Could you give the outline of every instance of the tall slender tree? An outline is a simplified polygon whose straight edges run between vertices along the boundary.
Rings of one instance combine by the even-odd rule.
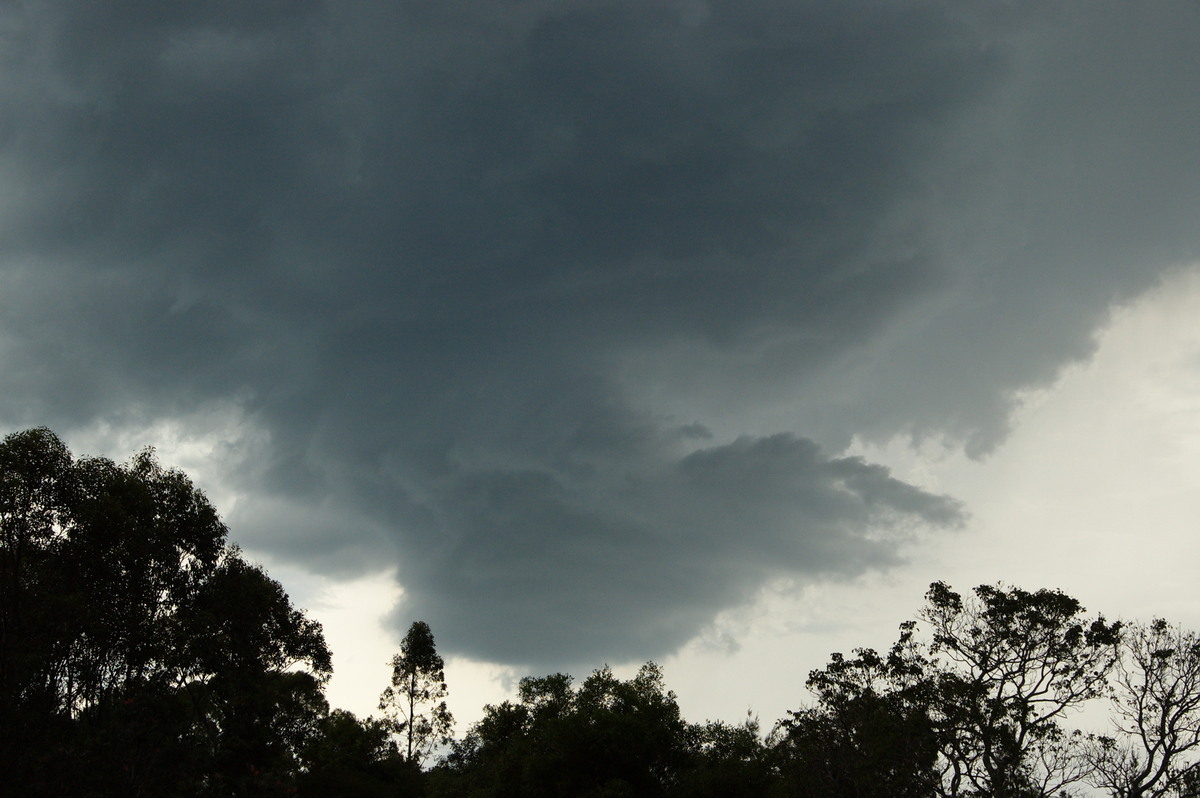
[[[444,671],[444,660],[437,652],[432,631],[427,623],[418,620],[412,624],[401,643],[400,650],[392,659],[392,676],[390,685],[381,694],[379,706],[393,732],[401,737],[405,747],[407,761],[421,763],[437,745],[450,743],[453,718],[444,700],[448,692]]]

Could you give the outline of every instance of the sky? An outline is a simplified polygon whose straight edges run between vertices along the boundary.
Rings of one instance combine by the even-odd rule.
[[[805,2],[801,0],[472,0],[468,2],[7,2],[0,16],[0,431],[49,425],[79,453],[124,457],[148,444],[193,477],[221,511],[234,539],[324,624],[336,658],[331,700],[366,715],[389,677],[385,662],[412,620],[428,621],[450,666],[452,709],[466,722],[525,675],[661,661],[689,719],[759,713],[768,723],[804,701],[803,678],[834,650],[890,644],[932,580],[1061,588],[1112,618],[1165,616],[1200,625],[1194,570],[1200,457],[1200,63],[1197,2]]]

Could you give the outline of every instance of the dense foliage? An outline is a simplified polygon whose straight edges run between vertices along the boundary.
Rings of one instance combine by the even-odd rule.
[[[0,651],[0,762],[9,788],[26,795],[111,794],[169,796],[284,791],[302,749],[328,711],[322,689],[333,668],[320,626],[292,607],[282,587],[226,543],[226,529],[214,509],[182,473],[160,467],[149,451],[122,465],[102,458],[75,459],[53,432],[37,429],[8,436],[0,446]]]
[[[1200,797],[1200,639],[1160,619],[1145,625],[1110,623],[1059,591],[983,585],[964,597],[943,583],[932,584],[917,620],[901,623],[899,639],[885,654],[866,648],[838,655],[807,677],[811,700],[763,733],[754,717],[739,724],[686,722],[659,666],[649,662],[626,681],[604,666],[578,684],[565,673],[522,679],[515,699],[484,708],[482,719],[453,739],[444,666],[427,623],[413,622],[394,659],[377,720],[329,709],[323,691],[333,667],[320,625],[292,606],[281,585],[241,556],[212,506],[181,472],[162,468],[148,451],[121,465],[100,457],[75,459],[53,432],[37,429],[10,435],[0,443],[0,762],[7,794],[167,796],[283,795],[538,798],[588,796],[866,798],[1061,798],[1094,789],[1122,798]],[[1079,707],[1101,701],[1111,706],[1111,728],[1090,735],[1069,728]]]

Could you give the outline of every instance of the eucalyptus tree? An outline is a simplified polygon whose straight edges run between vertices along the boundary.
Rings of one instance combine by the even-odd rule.
[[[128,698],[130,693],[173,681],[180,660],[174,623],[180,607],[188,602],[226,555],[226,530],[212,506],[182,473],[160,467],[148,449],[123,465],[104,458],[75,458],[52,431],[41,428],[9,435],[0,444],[0,720],[6,728],[40,729],[52,722],[93,721],[100,708]],[[20,748],[22,742],[6,734],[12,748]]]
[[[428,624],[421,620],[412,624],[401,643],[400,650],[391,660],[392,674],[390,683],[381,694],[379,706],[394,733],[400,736],[404,742],[406,761],[422,763],[436,746],[450,744],[453,719],[444,699],[448,694],[443,658],[437,652],[433,634]]]
[[[76,459],[54,432],[41,428],[9,435],[0,442],[0,728],[22,732],[0,735],[0,765],[10,790],[24,794],[129,794],[188,795],[258,791],[268,783],[283,789],[295,768],[295,755],[327,709],[322,689],[332,667],[320,626],[294,608],[281,586],[227,543],[227,530],[213,506],[182,472],[160,466],[150,449],[124,463],[93,457]]]

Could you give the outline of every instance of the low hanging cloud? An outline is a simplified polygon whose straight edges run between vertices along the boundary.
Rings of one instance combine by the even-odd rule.
[[[318,2],[185,5],[142,2],[9,4],[0,14],[0,422],[10,428],[46,423],[64,432],[192,423],[233,414],[240,425],[225,450],[235,538],[316,571],[342,576],[393,566],[406,591],[405,616],[430,619],[447,649],[512,662],[661,655],[775,576],[834,579],[894,565],[915,529],[956,527],[965,509],[896,480],[878,466],[839,456],[853,436],[939,435],[981,457],[1003,441],[1014,396],[1087,355],[1113,300],[1133,296],[1199,252],[1200,83],[1195,4],[1049,6],[1040,4],[703,2],[697,0],[330,4]]]
[[[426,608],[431,620],[444,628],[468,630],[466,652],[511,661],[562,662],[564,657],[601,656],[629,659],[681,646],[722,609],[748,601],[766,577],[803,574],[810,578],[848,576],[897,563],[902,530],[917,524],[952,527],[962,521],[962,509],[951,499],[930,495],[890,477],[885,469],[856,458],[828,458],[810,441],[782,434],[766,438],[740,438],[729,444],[700,449],[661,468],[634,475],[635,461],[623,475],[590,473],[553,477],[544,471],[480,471],[458,474],[435,503],[440,512],[435,553],[402,566],[401,581],[412,594],[409,602]]]

